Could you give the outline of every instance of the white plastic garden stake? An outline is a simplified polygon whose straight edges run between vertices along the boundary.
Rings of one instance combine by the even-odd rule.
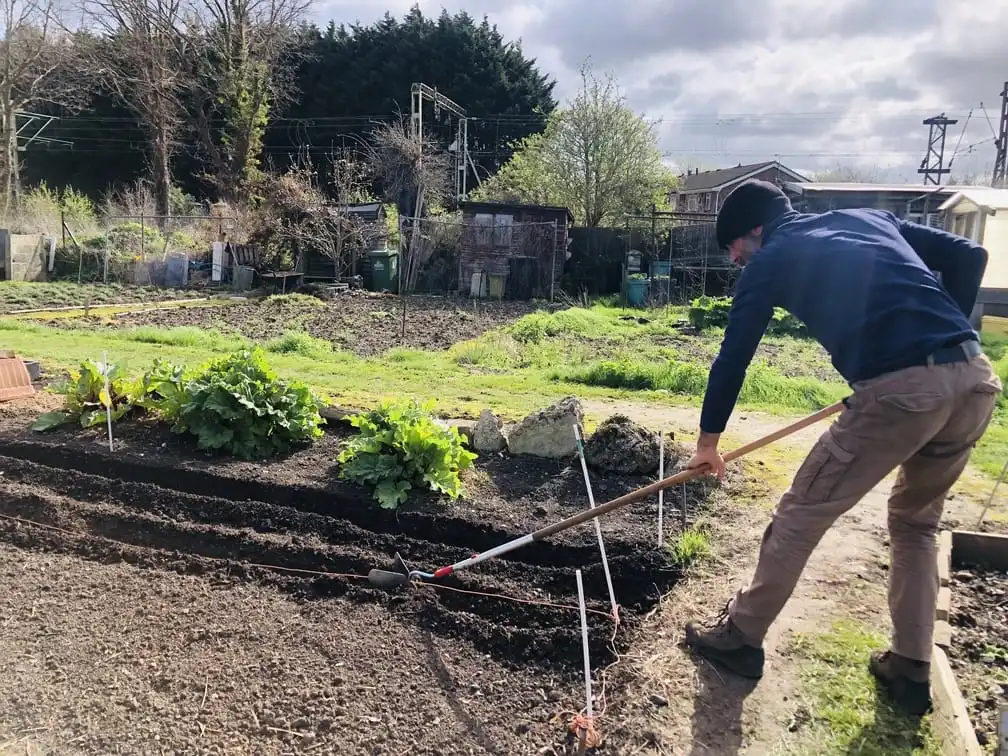
[[[110,390],[109,375],[109,369],[107,352],[103,352],[103,368],[105,395],[108,401],[106,408],[107,423],[109,447],[110,451],[114,451],[113,444],[112,427],[111,408],[112,400]]]
[[[588,720],[593,717],[590,663],[588,641],[588,633],[585,601],[583,587],[581,569],[576,569],[576,576],[579,600],[581,629],[582,633],[584,668],[586,703],[586,709]]]
[[[663,543],[663,499],[664,489],[660,489],[658,493],[658,547],[661,548]],[[664,479],[664,430],[659,433],[659,480]]]
[[[618,606],[614,594],[614,590],[599,520],[596,516],[593,520],[598,542],[611,605],[612,619],[618,623]],[[587,466],[582,440],[578,426],[574,423],[573,428],[588,496],[590,508],[595,509],[594,497]]]

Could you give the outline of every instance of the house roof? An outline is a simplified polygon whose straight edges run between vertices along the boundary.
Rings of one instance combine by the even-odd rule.
[[[942,211],[955,207],[965,202],[971,204],[976,208],[990,214],[994,214],[999,210],[1008,210],[1008,189],[996,189],[987,187],[961,188],[948,198],[938,209]]]
[[[487,201],[468,201],[459,202],[459,208],[464,211],[468,210],[473,212],[484,211],[510,210],[517,211],[543,211],[558,214],[565,214],[571,223],[575,222],[572,211],[565,207],[533,204]]]
[[[759,163],[740,165],[729,168],[701,172],[683,177],[678,192],[685,193],[716,190],[741,181],[757,174],[769,168],[776,167],[794,181],[801,182],[808,181],[805,177],[788,168],[777,161],[765,161]]]
[[[834,192],[839,193],[864,192],[875,192],[904,193],[923,196],[928,194],[943,195],[955,191],[961,187],[947,185],[931,186],[920,184],[885,184],[842,182],[786,182],[784,186],[785,190],[800,193]]]

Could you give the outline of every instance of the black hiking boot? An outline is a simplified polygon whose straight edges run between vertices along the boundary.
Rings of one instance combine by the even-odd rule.
[[[685,642],[702,656],[745,678],[757,680],[763,676],[764,650],[760,647],[750,645],[732,622],[727,608],[716,618],[713,624],[704,629],[699,621],[693,620],[686,624],[685,633]]]
[[[905,658],[888,650],[874,652],[871,656],[869,666],[872,673],[887,689],[890,695],[898,707],[910,715],[923,716],[931,709],[930,680],[930,664]]]

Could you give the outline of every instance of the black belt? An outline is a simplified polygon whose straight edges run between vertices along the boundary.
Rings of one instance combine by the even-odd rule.
[[[983,352],[981,345],[975,339],[968,339],[954,345],[940,347],[925,357],[915,359],[901,365],[886,369],[884,373],[890,373],[913,367],[927,366],[965,362],[978,356]],[[877,377],[881,374],[878,374],[847,383],[853,388],[855,383],[872,379]],[[846,404],[849,397],[841,400]]]
[[[927,366],[965,362],[982,354],[982,347],[975,339],[968,339],[953,346],[940,347],[930,354],[914,362],[911,366]]]

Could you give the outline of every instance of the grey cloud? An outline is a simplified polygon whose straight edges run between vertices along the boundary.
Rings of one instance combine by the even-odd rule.
[[[324,29],[331,19],[337,27],[342,24],[349,26],[357,24],[369,25],[382,18],[386,10],[384,7],[380,9],[364,0],[357,2],[321,2],[312,7],[311,14],[312,20]],[[401,18],[406,12],[398,8],[390,8],[389,12],[396,18]]]
[[[710,133],[723,137],[736,139],[767,137],[788,145],[797,139],[814,139],[828,133],[850,108],[850,99],[845,93],[810,91],[799,91],[777,99],[775,105],[768,105],[767,90],[755,89],[746,96],[742,94],[727,101],[721,97],[691,98],[687,101],[681,100],[670,110],[685,114],[678,119],[678,127],[682,132],[699,134]]]
[[[922,46],[914,57],[911,72],[923,82],[936,90],[950,108],[977,105],[982,99],[989,112],[997,110],[1000,99],[999,95],[1008,76],[1008,47],[992,33],[985,36],[979,36],[967,47],[950,48]]]
[[[929,28],[939,21],[940,15],[944,7],[936,0],[889,0],[883,3],[876,0],[849,0],[843,3],[838,3],[826,10],[817,7],[792,15],[780,15],[777,28],[781,31],[781,37],[795,39],[836,38],[850,39],[855,37],[901,35]]]
[[[920,97],[921,92],[918,86],[910,86],[908,82],[900,81],[894,76],[889,76],[866,82],[861,85],[862,93],[875,101],[890,102],[914,102]]]
[[[522,37],[526,53],[542,60],[547,49],[562,90],[577,90],[577,67],[589,56],[597,70],[614,69],[632,107],[662,117],[663,149],[679,156],[693,155],[702,163],[730,165],[770,158],[779,153],[820,153],[810,157],[782,157],[785,163],[814,168],[848,162],[863,149],[900,151],[903,179],[917,183],[916,169],[927,147],[927,128],[920,123],[932,104],[935,115],[943,109],[962,120],[948,131],[950,146],[958,139],[967,107],[983,99],[992,118],[996,118],[1000,89],[1008,73],[1008,49],[998,37],[1005,24],[970,25],[968,42],[956,44],[942,39],[918,43],[942,22],[954,26],[953,11],[934,0],[842,0],[824,8],[821,3],[783,15],[776,0],[723,0],[626,0],[616,3],[593,0],[541,0],[542,15],[527,28],[504,33]],[[849,41],[861,37],[884,37],[893,49],[906,51],[906,64],[866,77],[855,72],[861,67],[856,51],[829,89],[802,83],[802,60],[795,60],[793,77],[780,81],[753,81],[739,88],[734,83],[747,64],[736,55],[752,45],[773,47],[791,59],[790,45],[820,39]],[[382,12],[359,0],[340,5],[315,6],[314,17],[375,21]],[[715,71],[727,66],[727,78],[714,78],[699,95],[689,92],[688,71],[699,63]],[[857,98],[870,101],[866,125],[848,129],[836,127]],[[675,54],[684,68],[648,78],[648,58]],[[981,112],[976,110],[966,138],[990,136]],[[413,0],[388,0],[395,16],[401,17]],[[444,0],[423,7],[426,14],[445,4],[452,11],[464,0]],[[481,0],[467,0],[472,15],[482,17]],[[899,112],[905,105],[925,98],[924,106],[912,105],[913,112]],[[732,114],[763,113],[760,117],[718,117]],[[955,167],[966,169],[961,157]]]
[[[626,0],[617,4],[600,0],[559,0],[550,4],[544,16],[525,36],[542,44],[551,44],[560,48],[565,64],[576,69],[588,55],[601,67],[611,67],[642,60],[654,55],[677,52],[709,52],[762,37],[765,32],[763,21],[773,0],[721,0],[715,4],[707,0]]]
[[[884,4],[873,0],[848,0],[824,10],[818,5],[786,13],[772,0],[720,0],[626,0],[617,4],[600,0],[557,0],[549,3],[545,15],[526,35],[538,43],[554,45],[560,49],[565,64],[575,69],[588,55],[604,67],[618,66],[665,53],[713,53],[746,43],[763,42],[772,36],[785,42],[832,38],[845,39],[907,34],[932,27],[938,20],[943,7],[938,0],[892,0]]]
[[[641,84],[635,84],[631,82],[629,86],[624,82],[620,84],[626,92],[629,105],[636,110],[661,108],[673,104],[680,96],[683,89],[683,76],[676,72],[668,72],[647,80]]]

